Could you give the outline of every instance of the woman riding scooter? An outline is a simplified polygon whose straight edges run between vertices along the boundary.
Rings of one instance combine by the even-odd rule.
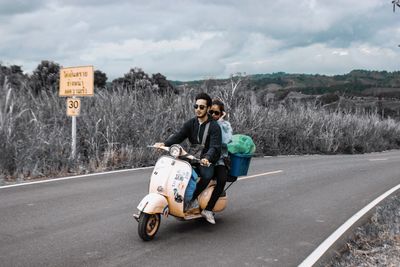
[[[216,180],[216,185],[209,201],[205,209],[201,213],[203,217],[205,217],[208,222],[215,225],[215,220],[213,212],[212,212],[216,202],[223,192],[227,180],[228,172],[227,168],[225,165],[224,158],[228,157],[227,143],[231,142],[232,136],[232,128],[230,123],[224,119],[226,115],[223,102],[217,99],[214,99],[210,108],[209,113],[212,117],[212,119],[218,123],[221,128],[222,140],[222,146],[221,157],[215,165],[214,172],[214,176]],[[207,183],[205,186],[209,185]]]

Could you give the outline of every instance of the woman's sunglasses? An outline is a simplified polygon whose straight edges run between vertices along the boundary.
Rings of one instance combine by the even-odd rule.
[[[193,107],[195,108],[193,109],[197,109],[200,108],[198,109],[203,110],[207,107],[203,105],[199,105],[195,104]]]
[[[218,116],[222,113],[220,111],[216,111],[210,110],[209,113],[211,115],[216,114],[214,115]]]

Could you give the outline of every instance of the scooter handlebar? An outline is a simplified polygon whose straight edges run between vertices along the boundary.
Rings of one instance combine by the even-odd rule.
[[[187,153],[182,147],[182,154],[181,156],[190,160],[194,163],[197,163],[201,165],[201,166],[205,166],[207,167],[211,166],[211,163],[205,164],[204,165],[201,161],[201,159],[197,158],[192,155]],[[163,146],[149,145],[146,147],[160,149],[169,152],[170,148],[170,147]]]
[[[163,150],[169,152],[169,147],[163,146],[149,145],[146,147],[150,148],[154,148]]]

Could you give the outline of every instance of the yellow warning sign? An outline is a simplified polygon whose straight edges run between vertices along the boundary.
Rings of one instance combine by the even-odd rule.
[[[94,96],[94,73],[93,66],[82,66],[80,67],[74,67],[62,68],[60,71],[60,85],[59,96]]]
[[[81,102],[79,98],[67,98],[67,116],[79,116],[80,114]]]

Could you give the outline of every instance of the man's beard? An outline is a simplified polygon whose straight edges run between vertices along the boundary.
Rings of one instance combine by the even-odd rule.
[[[208,115],[206,114],[208,113],[205,113],[201,116],[200,116],[196,114],[197,118],[203,118]]]

